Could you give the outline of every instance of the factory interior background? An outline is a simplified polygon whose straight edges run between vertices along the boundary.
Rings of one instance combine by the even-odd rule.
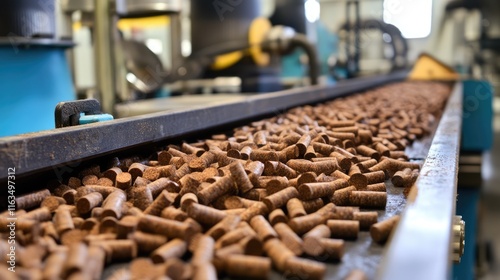
[[[6,9],[0,13],[0,80],[6,89],[0,90],[0,144],[13,140],[9,136],[54,129],[54,109],[57,102],[91,98],[99,99],[103,115],[102,120],[129,118],[174,110],[182,110],[242,101],[249,96],[293,88],[299,90],[312,84],[308,46],[314,48],[319,63],[318,86],[335,86],[358,78],[383,76],[399,71],[410,71],[426,54],[436,60],[431,64],[459,75],[461,80],[484,80],[492,90],[491,100],[478,102],[484,123],[477,126],[491,130],[484,132],[476,130],[461,133],[463,137],[479,133],[481,148],[460,154],[460,169],[458,199],[469,198],[473,200],[472,227],[475,237],[473,241],[474,255],[462,259],[469,267],[449,269],[453,279],[500,279],[500,5],[494,0],[285,0],[236,1],[214,0],[144,1],[144,10],[139,1],[116,0],[117,11],[100,14],[96,11],[110,9],[110,1],[57,1],[42,0],[37,7],[51,6],[54,17],[53,34],[47,44],[56,46],[48,62],[36,48],[28,47],[33,53],[24,50],[32,38],[17,36],[10,30],[12,22],[1,22],[9,13]],[[270,36],[282,39],[282,45],[268,46],[279,58],[266,56],[262,50],[254,51],[252,43],[270,30]],[[215,63],[183,64],[183,59],[190,57],[198,58],[211,51],[217,53],[219,47],[226,51],[218,56]],[[23,9],[35,4],[25,1],[8,0],[10,9]],[[288,41],[292,29],[304,35],[298,43],[302,48],[290,48],[295,41]],[[259,68],[247,57],[249,53],[272,67]],[[256,17],[269,18],[273,26],[290,26],[294,28],[271,29],[269,22],[253,22]],[[34,45],[45,44],[42,38],[34,38]],[[362,28],[355,35],[357,20]],[[245,34],[253,23],[253,34]],[[154,6],[153,3],[168,3],[164,6]],[[243,37],[245,41],[244,47],[239,43]],[[111,27],[98,29],[97,25]],[[208,9],[213,16],[208,18]],[[109,92],[118,93],[110,97]]]

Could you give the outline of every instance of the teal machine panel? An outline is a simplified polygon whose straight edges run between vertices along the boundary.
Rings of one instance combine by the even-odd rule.
[[[0,137],[50,129],[54,128],[54,110],[58,102],[76,99],[72,82],[71,74],[65,53],[66,49],[62,47],[46,46],[17,47],[10,45],[0,46],[0,83],[2,87],[0,91]]]

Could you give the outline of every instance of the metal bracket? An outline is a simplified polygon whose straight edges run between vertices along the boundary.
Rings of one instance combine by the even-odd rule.
[[[65,102],[61,102],[57,104],[55,111],[55,120],[56,128],[60,128],[65,127],[78,125],[79,123],[80,113],[83,113],[91,115],[101,114],[101,107],[99,102],[95,99],[86,99],[84,100],[80,100]]]

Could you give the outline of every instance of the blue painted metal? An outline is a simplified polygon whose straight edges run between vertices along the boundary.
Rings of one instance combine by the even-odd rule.
[[[75,99],[74,91],[69,67],[66,58],[64,48],[44,47],[19,48],[15,46],[0,46],[0,137],[50,129],[54,128],[54,108],[58,102]]]
[[[476,244],[477,226],[478,204],[480,193],[480,188],[458,188],[458,198],[456,206],[456,211],[457,215],[461,215],[463,220],[465,221],[465,242],[464,253],[459,264],[453,264],[453,280],[470,280],[475,279],[475,266]]]
[[[493,109],[492,105],[493,99],[493,88],[489,82],[482,80],[466,80],[463,83],[464,89],[462,137],[461,150],[464,151],[483,151],[488,150],[491,148],[493,140]]]
[[[79,124],[88,124],[98,122],[109,121],[114,119],[114,117],[110,114],[104,114],[90,115],[86,115],[83,113],[81,113],[81,115],[79,119]]]

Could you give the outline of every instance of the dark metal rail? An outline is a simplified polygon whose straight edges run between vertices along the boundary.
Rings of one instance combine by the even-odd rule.
[[[404,71],[382,76],[354,79],[339,83],[333,86],[315,86],[251,96],[240,101],[189,110],[182,110],[163,112],[99,123],[51,130],[9,137],[0,138],[0,182],[7,179],[7,168],[16,167],[16,176],[25,176],[39,171],[46,170],[71,162],[80,161],[145,144],[154,143],[165,140],[223,125],[268,114],[272,114],[296,106],[318,102],[350,94],[392,82],[403,80],[408,74]]]

